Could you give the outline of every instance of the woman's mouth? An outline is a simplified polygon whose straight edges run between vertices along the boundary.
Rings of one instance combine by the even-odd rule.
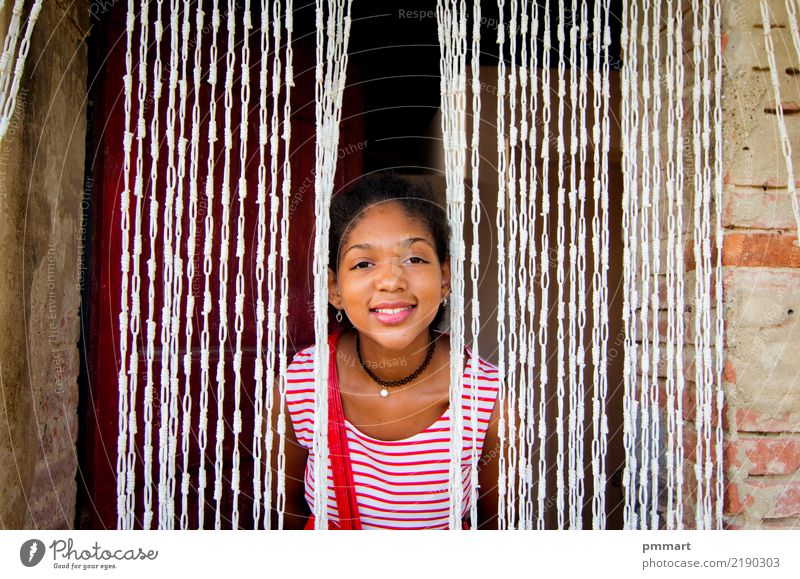
[[[371,315],[374,315],[377,320],[384,324],[391,325],[395,325],[401,323],[411,316],[416,306],[412,305],[411,306],[392,308],[381,308],[370,310]]]

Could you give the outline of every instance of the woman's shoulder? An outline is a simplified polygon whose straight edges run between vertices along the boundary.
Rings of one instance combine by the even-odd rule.
[[[316,344],[312,344],[308,346],[297,351],[292,358],[289,365],[302,365],[308,362],[313,360],[315,349]]]
[[[289,364],[302,365],[313,361],[316,350],[316,342],[312,342],[311,344],[297,351],[292,358]],[[329,334],[327,340],[336,339],[339,332]]]
[[[313,391],[316,351],[316,343],[312,343],[296,352],[292,357],[287,366],[286,375],[286,386],[287,394],[292,395],[308,395],[308,393]]]
[[[292,358],[287,367],[286,372],[285,381],[286,393],[290,401],[297,402],[300,398],[304,399],[309,398],[313,399],[314,379],[314,359],[315,345],[313,344],[298,351]]]

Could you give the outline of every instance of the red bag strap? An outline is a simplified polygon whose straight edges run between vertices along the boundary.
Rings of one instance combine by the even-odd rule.
[[[329,457],[330,459],[339,518],[339,528],[343,529],[362,530],[359,514],[352,469],[350,460],[349,449],[339,386],[336,359],[336,351],[342,331],[329,336],[329,351],[328,426]]]

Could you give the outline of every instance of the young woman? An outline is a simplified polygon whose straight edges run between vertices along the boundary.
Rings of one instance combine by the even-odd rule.
[[[450,421],[454,412],[462,412],[464,429],[461,462],[463,495],[462,518],[469,519],[473,438],[475,434],[479,471],[478,528],[496,528],[499,444],[498,435],[498,369],[479,359],[477,379],[473,384],[470,349],[464,352],[463,397],[459,408],[450,408],[450,335],[438,330],[450,290],[449,237],[446,213],[430,193],[399,177],[385,174],[362,179],[354,188],[332,199],[329,247],[329,301],[343,329],[330,335],[329,383],[338,382],[345,435],[343,453],[349,458],[356,529],[446,529],[449,518]],[[314,493],[314,345],[298,352],[289,366],[286,378],[287,423],[286,434],[286,498],[284,528],[312,528]],[[330,528],[340,528],[339,505],[329,470],[327,510]],[[477,395],[477,420],[473,423],[471,409],[473,393]]]

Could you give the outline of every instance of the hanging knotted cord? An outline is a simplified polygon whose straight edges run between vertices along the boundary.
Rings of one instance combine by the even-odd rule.
[[[651,502],[649,514],[650,529],[659,529],[659,517],[658,513],[659,501],[660,439],[661,412],[659,406],[659,378],[660,338],[659,321],[661,300],[659,293],[659,286],[661,263],[661,243],[660,234],[662,223],[660,212],[660,201],[662,193],[661,116],[662,103],[661,86],[660,30],[662,25],[661,12],[661,3],[657,0],[653,4],[652,23],[646,22],[650,29],[650,37],[652,41],[652,50],[650,60],[652,67],[652,83],[653,120],[650,130],[652,134],[652,158],[657,170],[653,170],[651,180],[651,227],[650,234],[652,249],[651,293],[647,297],[650,301],[652,334],[651,343],[652,350],[650,367],[652,371],[648,385],[648,390],[650,413],[650,451],[649,472],[646,476],[650,479],[650,492]]]
[[[507,379],[508,373],[506,359],[506,324],[505,320],[507,276],[506,269],[506,236],[505,232],[506,210],[506,185],[508,162],[506,151],[505,122],[506,98],[506,66],[504,58],[505,32],[506,28],[504,22],[505,0],[498,0],[499,20],[497,31],[498,58],[497,83],[497,145],[498,161],[497,168],[498,178],[497,211],[496,222],[497,228],[498,292],[497,335],[498,347],[499,389],[497,403],[500,407],[498,426],[499,445],[498,466],[499,475],[498,482],[498,529],[508,529],[508,514],[506,447],[506,420]]]
[[[181,403],[181,412],[179,416],[178,400],[180,385],[178,379],[179,364],[180,324],[181,302],[183,290],[183,261],[180,249],[183,235],[183,190],[186,171],[186,113],[188,90],[186,78],[187,70],[190,8],[185,6],[180,27],[179,22],[181,1],[175,0],[171,7],[171,63],[170,82],[171,98],[174,102],[172,83],[176,85],[179,100],[176,111],[171,113],[172,135],[173,146],[167,177],[175,199],[173,229],[174,235],[172,245],[175,249],[171,266],[172,273],[170,324],[169,353],[170,357],[170,374],[168,478],[168,501],[171,513],[167,524],[171,530],[175,528],[175,504],[176,492],[178,427],[181,422],[184,426],[181,441],[188,445],[188,419],[184,415],[185,405]],[[187,496],[182,492],[180,523],[185,521]],[[185,372],[182,381],[187,392],[189,381]],[[182,482],[189,485],[184,467]],[[185,369],[190,367],[190,360],[184,359]],[[177,141],[175,133],[175,115],[177,115]],[[174,156],[177,145],[177,161]],[[184,465],[187,458],[184,451]]]
[[[289,224],[289,214],[291,187],[291,120],[292,116],[291,101],[291,89],[294,85],[292,41],[293,37],[293,0],[287,0],[285,19],[286,38],[284,82],[286,86],[283,109],[282,136],[284,151],[283,161],[282,200],[283,212],[281,218],[281,303],[279,332],[280,338],[278,352],[285,353],[288,346],[287,333],[288,302]],[[277,496],[275,507],[278,513],[278,529],[282,528],[286,501],[285,484],[286,459],[285,450],[286,404],[285,405],[286,387],[285,381],[281,381],[277,430],[279,437]],[[279,367],[280,376],[287,376],[287,356],[283,353],[280,358]],[[274,77],[276,81],[280,77]]]
[[[507,269],[509,322],[506,337],[508,342],[507,405],[502,409],[506,412],[507,440],[508,445],[507,456],[506,512],[508,528],[517,528],[516,514],[514,507],[517,500],[512,494],[516,490],[517,442],[516,410],[518,350],[517,328],[517,265],[519,224],[517,202],[517,146],[519,131],[517,124],[517,37],[518,23],[517,19],[518,5],[517,0],[511,0],[511,14],[508,28],[510,61],[508,85],[509,105],[509,118],[507,172],[501,173],[507,181],[506,186],[508,209],[509,240]]]
[[[675,464],[676,478],[675,517],[677,529],[683,529],[683,507],[684,455],[683,401],[685,382],[684,363],[683,359],[685,335],[684,254],[683,247],[684,231],[683,204],[685,195],[686,181],[684,167],[685,152],[684,137],[684,113],[683,98],[677,97],[675,110],[676,128],[676,198],[676,223],[675,228],[678,241],[675,248],[675,261],[676,281],[675,286],[676,304],[675,351],[676,355],[675,366],[677,380],[676,397],[677,406],[675,411],[677,426]],[[685,73],[683,41],[683,34],[676,34],[675,54],[676,58],[676,95],[683,95],[685,91]],[[680,3],[676,6],[676,30],[683,30],[683,12]]]
[[[557,292],[557,379],[556,383],[557,405],[556,431],[557,441],[556,474],[557,528],[565,529],[565,480],[564,447],[565,443],[564,428],[564,404],[566,395],[566,365],[565,358],[567,337],[565,331],[566,304],[564,296],[566,282],[565,277],[565,254],[566,236],[565,213],[566,196],[565,177],[566,148],[565,139],[566,61],[565,7],[565,0],[559,0],[558,5],[560,15],[556,32],[558,44],[558,80],[557,155],[557,206],[556,253],[557,265],[556,270]]]
[[[183,413],[181,418],[182,432],[182,452],[183,458],[181,488],[182,497],[180,526],[182,530],[189,528],[189,509],[188,504],[191,480],[191,475],[189,467],[190,435],[193,420],[191,384],[193,335],[195,310],[195,300],[193,283],[195,278],[195,259],[197,239],[197,227],[199,204],[199,154],[201,121],[200,106],[200,88],[202,80],[202,32],[204,25],[204,13],[200,4],[196,8],[192,83],[194,94],[192,106],[189,157],[190,161],[189,180],[189,233],[186,244],[187,256],[186,279],[187,285],[185,319],[185,328],[184,381],[184,396],[182,402]],[[184,6],[184,43],[190,38],[189,15],[189,6]]]
[[[201,343],[201,376],[200,407],[198,433],[198,445],[201,456],[205,456],[208,442],[208,415],[210,380],[210,315],[212,311],[211,276],[213,269],[212,252],[214,240],[214,215],[213,211],[215,195],[214,175],[216,164],[216,154],[209,154],[207,158],[207,170],[205,184],[205,194],[207,203],[204,224],[204,237],[203,262],[204,282]],[[210,51],[208,82],[212,96],[208,104],[208,150],[213,153],[217,135],[216,105],[217,65],[217,41],[220,24],[220,13],[216,0],[212,12],[212,36]],[[200,460],[198,468],[198,496],[204,499],[207,482],[205,460]],[[203,528],[205,513],[205,501],[198,502],[198,515],[199,527]]]
[[[159,124],[160,101],[162,88],[161,42],[163,34],[162,14],[163,0],[157,0],[155,20],[155,55],[152,102],[153,106],[153,115],[150,125],[150,172],[149,257],[147,261],[148,289],[147,350],[147,383],[144,394],[145,398],[145,506],[143,528],[151,529],[153,514],[152,510],[153,462],[153,414],[155,343],[157,324],[154,318],[155,311],[156,259],[156,242],[158,234],[159,207],[158,192],[158,166],[160,147],[159,139],[155,136],[160,135]],[[166,439],[166,421],[163,421],[163,426],[159,425],[159,467],[161,468],[166,457],[161,445]],[[164,520],[166,504],[162,501],[163,481],[160,477],[157,498],[159,521]],[[160,398],[161,402],[168,399],[168,387],[165,374],[168,368],[162,368]],[[167,415],[165,404],[161,404],[158,415],[163,417]]]
[[[224,409],[226,391],[225,384],[225,371],[228,334],[228,296],[230,230],[231,214],[230,208],[231,196],[231,159],[233,152],[233,90],[236,55],[235,51],[236,19],[236,0],[228,0],[226,19],[227,37],[225,63],[225,79],[223,91],[224,120],[223,133],[223,173],[220,185],[221,214],[220,219],[220,255],[218,279],[218,308],[219,316],[216,373],[216,411],[217,415],[215,436],[214,473],[215,530],[221,528],[222,520],[222,507],[225,425],[226,419]]]
[[[707,45],[709,30],[707,3],[701,6],[698,0],[694,0],[693,31],[694,82],[693,93],[693,145],[695,165],[694,177],[694,189],[693,242],[695,265],[694,341],[696,413],[695,432],[696,436],[694,473],[697,486],[695,509],[695,524],[698,529],[710,529],[710,458],[705,436],[710,426],[710,381],[711,377],[709,337],[706,331],[709,310],[710,256],[710,242],[708,225],[711,181],[709,150],[710,142],[708,50]]]
[[[239,122],[239,154],[240,173],[237,190],[239,203],[237,225],[236,245],[237,269],[235,285],[236,291],[234,328],[236,335],[234,359],[234,372],[235,378],[233,428],[234,439],[233,448],[231,485],[233,496],[232,528],[238,528],[239,514],[238,510],[241,454],[239,447],[239,436],[242,431],[241,399],[242,381],[241,369],[242,363],[242,341],[244,329],[244,311],[245,289],[244,267],[245,249],[245,207],[244,203],[247,193],[247,184],[246,175],[248,151],[248,118],[250,94],[250,62],[249,39],[252,26],[250,7],[250,0],[244,0],[243,28],[244,38],[241,48],[241,71],[240,90],[241,114]]]
[[[549,191],[550,167],[551,119],[552,113],[551,98],[551,33],[550,0],[545,0],[543,34],[542,95],[542,137],[541,158],[542,176],[540,181],[542,189],[542,228],[539,272],[540,276],[541,300],[538,333],[538,340],[540,357],[539,370],[538,449],[537,530],[545,529],[545,501],[547,486],[547,462],[546,458],[547,422],[547,402],[550,398],[547,393],[548,375],[548,348],[549,289],[550,251],[549,242],[550,202]]]
[[[517,529],[530,529],[532,514],[529,510],[530,502],[530,448],[528,441],[529,423],[533,416],[527,411],[532,402],[530,395],[532,377],[531,364],[535,352],[529,341],[530,307],[530,297],[532,293],[529,286],[533,271],[529,272],[530,262],[530,202],[528,196],[533,192],[533,188],[528,186],[530,175],[528,168],[529,142],[530,135],[529,122],[530,109],[528,105],[530,84],[528,34],[530,25],[527,2],[523,2],[520,21],[521,43],[519,82],[520,88],[519,168],[518,189],[520,193],[519,229],[520,264],[517,272],[518,298],[520,306],[519,341],[519,360],[520,366],[519,393],[514,411],[520,420],[517,435],[519,439],[517,481],[515,488],[517,508]]]
[[[200,343],[200,381],[196,443],[202,457],[206,457],[210,377],[211,277],[214,267],[215,192],[214,174],[218,165],[214,149],[217,138],[216,97],[204,102],[200,91],[204,76],[203,40],[211,31],[210,52],[206,80],[213,98],[217,92],[217,42],[222,16],[218,3],[213,8],[210,27],[206,25],[204,11],[187,0],[170,0],[167,7],[159,0],[152,15],[149,2],[142,2],[138,23],[133,2],[128,5],[126,20],[125,91],[124,190],[121,195],[122,251],[121,347],[118,455],[118,524],[119,528],[153,527],[154,506],[158,508],[158,528],[169,529],[190,527],[189,503],[197,495],[197,525],[202,529],[206,511],[206,460],[199,460],[196,488],[192,489],[191,439],[194,404],[191,389],[197,226],[201,210],[205,216],[203,263],[204,291]],[[237,11],[237,4],[230,0],[225,13],[227,34],[224,94],[224,138],[222,182],[218,184],[221,196],[218,311],[220,344],[216,378],[216,403],[214,525],[239,527],[240,466],[243,425],[243,381],[245,273],[245,202],[247,187],[250,45],[246,40],[238,46],[238,36],[247,38],[252,27],[249,0]],[[225,385],[227,336],[227,264],[234,154],[238,143],[238,207],[236,232],[235,341],[232,365],[235,380],[232,388]],[[150,191],[147,336],[144,397],[137,398],[139,367],[140,274],[145,178],[148,172]],[[254,525],[260,525],[261,449],[263,426],[263,386],[254,403]],[[274,175],[283,163],[282,183],[284,202],[288,207],[290,180],[288,144],[291,130],[273,120],[273,143],[282,135],[285,144],[282,161],[276,146],[272,151]],[[137,490],[137,415],[141,407],[144,415],[143,466],[144,479]],[[158,419],[154,415],[155,334],[159,325],[161,356]],[[208,111],[207,173],[200,176],[202,109]],[[138,89],[134,105],[134,30],[139,25]],[[287,64],[285,79],[274,78],[276,103],[282,84],[292,84],[292,68]],[[222,513],[223,479],[230,485],[230,513]],[[160,325],[155,320],[156,283],[162,284]],[[153,430],[158,422],[158,465],[153,464]],[[224,393],[233,391],[233,412],[228,421]],[[161,112],[162,74],[167,74],[165,113]],[[184,194],[188,199],[188,238],[184,239]],[[274,23],[279,44],[283,17],[278,10]],[[141,490],[142,519],[136,519],[136,492]],[[153,504],[154,467],[158,469],[157,506]],[[274,360],[275,338],[268,345],[267,359]],[[179,337],[183,318],[185,341],[182,357]],[[195,91],[188,120],[190,78]],[[166,176],[162,194],[157,185],[160,171]],[[229,451],[224,439],[228,427],[233,435]],[[163,261],[163,273],[157,276],[156,256]],[[291,110],[289,101],[284,102],[283,115],[287,120]],[[270,262],[274,265],[277,243],[272,241]],[[162,23],[165,9],[170,11],[167,31]],[[176,511],[178,477],[180,481],[180,512]],[[199,198],[200,181],[205,180],[205,198]],[[274,299],[269,306],[274,336]],[[265,256],[263,235],[257,252]],[[162,142],[166,157],[159,167]],[[149,53],[151,28],[155,49]],[[161,66],[162,53],[169,59],[165,68]],[[241,114],[234,120],[236,105],[241,105]],[[187,289],[184,309],[184,263]],[[269,10],[261,10],[262,19],[269,19]],[[155,66],[148,62],[148,54],[154,54]],[[291,16],[286,17],[285,27],[291,29]],[[166,118],[163,129],[159,123],[161,113]],[[270,21],[265,20],[262,29],[269,31]],[[277,215],[278,203],[274,200],[272,211]],[[130,190],[137,202],[131,207]],[[280,53],[275,51],[275,62],[280,63]],[[163,195],[163,216],[158,210]],[[274,376],[273,362],[267,371]],[[285,334],[285,311],[281,312]],[[278,467],[285,470],[285,457]],[[289,259],[284,246],[284,264]],[[284,56],[292,58],[289,47]],[[262,45],[264,56],[270,51]],[[265,501],[269,513],[271,501]]]
[[[2,142],[8,131],[15,111],[17,97],[19,93],[21,80],[30,46],[30,42],[33,30],[43,6],[43,0],[35,0],[30,8],[25,25],[25,30],[20,41],[21,23],[24,10],[25,0],[15,0],[8,26],[3,42],[3,48],[0,57],[0,142]],[[0,11],[5,6],[3,1],[0,5]],[[123,310],[126,316],[127,311]]]
[[[623,477],[626,528],[683,528],[684,522],[684,339],[684,246],[690,242],[694,252],[694,302],[691,311],[696,409],[694,420],[694,485],[687,497],[693,498],[694,525],[698,528],[721,528],[723,483],[722,432],[723,304],[721,290],[722,202],[721,113],[722,53],[719,3],[692,2],[692,51],[684,56],[683,43],[684,21],[681,3],[640,1],[624,5],[622,43],[624,50],[622,77],[622,104],[624,283],[623,321],[625,325],[624,414],[626,461]],[[692,112],[690,132],[684,135],[683,107],[685,59],[690,61],[694,75],[690,85]],[[684,240],[683,197],[694,198],[691,237]],[[691,140],[691,175],[685,175],[685,141]],[[667,21],[666,50],[663,56],[661,26]],[[662,231],[666,231],[666,252],[662,251]],[[662,255],[666,254],[666,271],[662,274]],[[661,322],[665,320],[666,335],[662,335]],[[711,255],[715,244],[716,268]],[[666,136],[666,149],[662,149],[662,137]]]
[[[254,402],[253,459],[254,464],[252,513],[255,528],[259,528],[262,506],[264,511],[264,527],[270,528],[271,519],[270,514],[272,486],[273,482],[271,468],[273,434],[271,426],[274,403],[274,358],[271,354],[275,347],[275,268],[274,251],[277,232],[277,211],[271,211],[270,228],[270,259],[268,264],[267,307],[269,318],[267,331],[266,384],[264,366],[264,321],[266,316],[264,301],[264,266],[266,258],[266,191],[267,187],[266,154],[269,135],[267,99],[269,93],[268,68],[270,49],[270,5],[268,0],[261,0],[261,16],[259,40],[260,50],[258,96],[258,159],[256,196],[257,212],[257,244],[255,274],[256,282],[256,352],[254,374],[255,387],[253,398]],[[277,210],[277,198],[273,184],[270,199]],[[262,461],[266,465],[262,490],[261,471]],[[273,84],[272,93],[281,89]],[[273,55],[280,53],[276,44]]]
[[[529,201],[526,206],[528,266],[527,287],[527,295],[524,301],[527,307],[527,327],[526,345],[521,346],[527,353],[527,370],[525,380],[525,388],[521,388],[520,406],[525,406],[521,411],[523,441],[521,447],[526,453],[521,454],[520,477],[521,528],[531,531],[534,527],[535,508],[534,503],[534,468],[536,426],[537,422],[535,402],[536,362],[537,346],[536,323],[536,281],[537,265],[536,242],[537,195],[539,187],[538,181],[537,142],[538,109],[540,85],[539,80],[538,62],[539,5],[535,2],[530,8],[530,22],[528,26],[528,5],[526,1],[523,5],[523,30],[529,26],[529,41],[527,45],[528,63],[528,86],[530,93],[528,100],[529,106],[527,113],[528,171],[527,182],[529,190]],[[523,36],[523,60],[525,60],[526,43]]]
[[[716,404],[715,448],[714,461],[716,462],[714,498],[714,528],[723,529],[723,503],[725,486],[724,482],[723,441],[723,408],[724,400],[723,379],[724,357],[724,318],[722,264],[723,232],[722,223],[723,189],[723,155],[722,144],[723,134],[722,99],[723,40],[721,27],[722,23],[721,0],[713,0],[714,91],[713,110],[714,164],[714,187],[715,225],[714,237],[716,248],[716,266],[714,271],[715,305],[715,355],[714,380],[715,398],[711,405]],[[792,196],[795,203],[795,217],[799,215],[796,203],[796,196]],[[709,437],[713,418],[709,415]]]
[[[675,529],[675,456],[676,449],[675,432],[676,426],[675,403],[675,370],[674,366],[676,310],[675,305],[675,264],[676,254],[675,199],[677,186],[675,157],[676,133],[675,100],[676,96],[675,77],[675,62],[683,56],[675,53],[675,19],[668,18],[667,25],[666,79],[667,97],[667,139],[666,186],[668,211],[667,222],[667,241],[666,292],[668,313],[666,345],[667,353],[666,381],[667,431],[666,528]],[[674,7],[673,0],[667,0],[667,14],[673,14]]]
[[[638,241],[637,222],[638,203],[637,152],[639,109],[637,75],[638,59],[638,7],[635,3],[624,3],[622,38],[621,42],[625,50],[625,59],[622,74],[622,96],[623,206],[622,229],[625,242],[623,260],[623,284],[624,292],[623,315],[625,338],[625,351],[623,377],[624,387],[623,413],[624,443],[626,460],[623,473],[624,503],[624,528],[633,529],[638,527],[636,481],[638,460],[637,455],[638,403],[636,399],[636,364],[638,355],[635,314],[637,307],[636,274]]]
[[[655,409],[651,409],[649,393],[651,364],[650,355],[650,335],[655,330],[649,322],[649,303],[651,275],[651,233],[650,226],[653,190],[650,154],[651,139],[651,103],[649,25],[651,2],[644,0],[641,13],[641,32],[636,34],[636,40],[642,45],[641,66],[637,70],[641,75],[641,103],[640,142],[641,175],[637,177],[639,181],[639,193],[635,201],[639,208],[639,240],[641,263],[636,265],[640,279],[641,289],[637,296],[636,312],[638,313],[641,334],[640,343],[640,371],[637,375],[640,417],[639,430],[641,444],[638,478],[638,497],[641,510],[638,519],[640,529],[648,529],[648,513],[650,509],[649,468],[651,458],[652,439],[650,429],[651,413],[655,413]]]
[[[314,264],[315,296],[315,331],[316,343],[314,363],[315,383],[315,424],[327,424],[328,354],[327,340],[328,334],[327,302],[328,233],[330,226],[329,208],[333,193],[339,138],[339,128],[348,57],[347,47],[350,33],[352,0],[316,0],[316,80],[315,99],[316,121],[315,211],[316,227]],[[317,529],[327,529],[327,485],[320,482],[327,480],[329,469],[327,429],[318,427],[314,430],[313,447],[315,458],[313,477],[315,481],[314,498],[315,524]]]
[[[588,132],[586,127],[588,104],[588,57],[587,53],[588,35],[588,8],[586,0],[580,0],[580,28],[573,26],[575,41],[580,37],[580,49],[578,95],[578,103],[580,127],[578,156],[579,160],[578,201],[577,212],[578,242],[576,264],[577,319],[576,352],[576,400],[575,437],[576,451],[575,528],[582,528],[581,518],[584,504],[585,488],[584,446],[585,416],[585,332],[587,314],[586,295],[586,184],[588,145]],[[600,58],[598,50],[596,58]]]
[[[778,70],[775,60],[775,49],[772,39],[772,29],[770,23],[769,8],[765,0],[761,0],[761,16],[764,28],[764,44],[767,50],[767,59],[769,63],[770,77],[775,105],[775,114],[778,120],[778,132],[781,142],[781,148],[786,164],[786,185],[789,190],[789,194],[792,200],[792,209],[798,233],[798,238],[794,245],[800,245],[800,206],[797,195],[797,184],[794,179],[794,165],[792,165],[792,146],[786,126],[781,99],[781,86],[778,77]],[[797,21],[798,7],[797,0],[786,0],[786,10],[789,22],[789,26],[792,36],[792,42],[799,62],[800,60],[800,32]]]
[[[608,277],[608,172],[609,132],[608,99],[610,95],[608,54],[610,31],[608,24],[608,2],[595,2],[592,17],[592,70],[593,120],[592,141],[593,145],[592,180],[593,202],[592,229],[593,266],[592,287],[592,440],[591,444],[593,485],[592,508],[592,529],[605,529],[605,501],[607,442],[608,431],[606,410],[607,396],[608,305],[607,301]]]
[[[567,419],[567,502],[569,529],[578,528],[578,516],[580,509],[577,503],[578,440],[578,400],[577,349],[578,345],[577,324],[577,267],[578,171],[578,148],[579,144],[578,131],[578,75],[583,63],[578,61],[578,21],[577,0],[571,0],[568,16],[565,20],[569,30],[569,154],[568,163],[569,171],[568,180],[569,225],[568,268],[569,290],[567,306],[567,396],[569,409]]]
[[[473,2],[473,21],[471,51],[472,132],[470,145],[471,149],[470,163],[472,196],[471,207],[472,234],[473,240],[470,259],[470,277],[472,282],[471,325],[471,340],[470,379],[472,384],[476,384],[478,379],[479,359],[480,304],[479,299],[480,259],[479,229],[481,212],[479,179],[480,147],[481,88],[480,79],[480,33],[481,13],[480,2]],[[478,529],[478,504],[479,492],[477,438],[478,430],[474,427],[478,409],[477,390],[473,389],[470,401],[470,414],[472,421],[472,427],[470,467],[470,529]]]
[[[604,27],[603,32],[602,112],[602,143],[600,193],[602,214],[601,225],[601,252],[600,285],[601,289],[600,304],[600,350],[599,354],[600,364],[599,378],[600,418],[600,452],[599,456],[600,472],[596,487],[600,489],[598,528],[606,529],[606,507],[605,503],[606,473],[606,462],[609,430],[607,412],[609,332],[609,319],[608,310],[610,233],[609,228],[609,157],[611,145],[610,114],[610,62],[611,30],[609,22],[611,16],[609,0],[603,0]]]
[[[778,123],[778,128],[782,151],[786,164],[788,192],[791,198],[793,211],[798,233],[798,239],[794,244],[800,246],[800,205],[797,192],[792,161],[792,149],[781,100],[781,89],[775,57],[774,44],[772,39],[769,7],[766,0],[760,0],[760,7],[762,18],[764,35],[774,99],[774,107]],[[800,62],[800,30],[798,30],[798,19],[797,0],[786,0],[786,7],[793,45]]]
[[[136,356],[136,340],[132,341],[131,368],[124,367],[128,354],[128,330],[138,330],[138,309],[135,305],[139,293],[130,288],[130,292],[133,303],[130,316],[130,327],[128,312],[130,260],[130,183],[132,144],[132,106],[133,96],[132,59],[133,37],[135,18],[133,0],[129,0],[126,15],[126,73],[123,77],[125,130],[123,137],[124,160],[123,165],[123,189],[120,196],[121,260],[121,298],[119,319],[120,333],[120,357],[122,362],[119,366],[118,375],[118,422],[117,455],[117,528],[131,528],[133,512],[134,474],[132,461],[136,460],[133,453],[135,426],[135,398],[129,398],[129,388],[134,389],[133,384],[128,382],[128,373],[135,377],[133,362]],[[137,196],[136,217],[138,214],[140,196]],[[134,242],[140,239],[138,230],[134,238]],[[133,271],[138,273],[138,264],[134,265]],[[128,412],[133,414],[133,420],[129,419]]]
[[[451,339],[450,389],[451,426],[450,431],[450,511],[449,524],[451,529],[459,528],[462,515],[463,491],[461,461],[464,425],[461,400],[463,395],[464,275],[463,276],[465,251],[463,242],[466,154],[466,23],[467,19],[466,4],[463,0],[438,0],[437,5],[437,19],[440,47],[440,60],[442,107],[442,132],[444,141],[447,212],[452,234],[450,246],[451,264]]]

